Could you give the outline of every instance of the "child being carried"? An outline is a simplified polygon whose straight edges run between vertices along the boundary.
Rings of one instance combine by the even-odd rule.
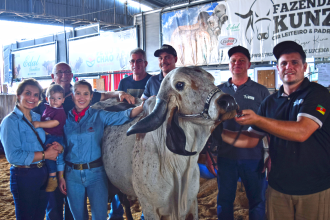
[[[65,125],[66,115],[62,105],[65,99],[64,96],[64,89],[60,85],[54,84],[47,89],[46,94],[46,99],[48,103],[45,102],[46,108],[41,118],[41,121],[37,121],[33,122],[34,127],[36,128],[40,127],[44,129],[46,133],[46,140],[44,146],[47,147],[47,145],[52,143],[56,141],[63,146],[64,146],[63,136],[64,134],[63,126]],[[46,192],[53,192],[56,188],[58,186],[57,182],[56,173],[57,172],[56,161],[48,160],[46,159],[45,161],[47,165],[49,176],[48,183],[46,188]],[[57,161],[60,157],[64,158],[62,153],[58,155]]]

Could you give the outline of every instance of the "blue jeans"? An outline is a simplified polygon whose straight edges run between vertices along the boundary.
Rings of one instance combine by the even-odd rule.
[[[55,188],[57,189],[53,192],[48,192],[48,202],[46,210],[46,219],[49,220],[74,220],[69,207],[66,196],[60,192],[59,188]],[[65,204],[64,211],[63,208],[63,204]],[[64,218],[63,216],[64,213]]]
[[[46,149],[46,145],[49,144],[53,143],[55,141],[64,146],[63,136],[57,136],[48,134],[47,136],[46,134],[46,140],[44,145]],[[48,172],[51,173],[57,172],[57,170],[56,161],[54,161],[46,159],[45,161],[48,169]],[[57,157],[63,157],[63,154],[61,154]]]
[[[266,182],[264,173],[261,173],[263,166],[263,160],[253,160],[255,159],[247,160],[236,160],[218,157],[218,174],[217,178],[218,182],[218,190],[217,207],[218,219],[230,220],[234,219],[233,214],[233,205],[235,198],[238,178],[240,177],[245,187],[247,197],[249,201],[249,220],[263,220],[265,217],[265,198]]]
[[[92,218],[94,220],[105,220],[107,217],[108,191],[108,180],[105,171],[104,166],[89,169],[79,170],[75,170],[68,166],[66,166],[65,170],[65,174],[67,190],[67,196],[70,208],[73,215],[76,220],[88,220],[84,214],[84,210],[86,210],[86,193],[87,195],[91,206]]]
[[[111,209],[109,213],[109,219],[114,218],[122,218],[124,213],[124,211],[119,199],[118,195],[115,195],[115,196],[112,201],[111,204]],[[144,216],[143,211],[141,215],[141,220],[144,220]]]
[[[45,216],[45,212],[47,204],[47,195],[45,190],[47,183],[48,174],[46,166],[41,167],[43,168],[20,168],[10,167],[10,185],[11,191],[13,195],[15,206],[15,212],[17,220],[43,220]]]
[[[109,218],[119,218],[123,217],[124,211],[119,199],[118,195],[115,195],[115,196],[112,201],[111,204],[111,209],[109,213]]]

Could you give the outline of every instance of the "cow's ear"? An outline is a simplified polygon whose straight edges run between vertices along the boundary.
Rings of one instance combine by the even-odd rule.
[[[166,134],[167,132],[166,141],[166,145],[169,150],[174,153],[177,154],[184,156],[191,156],[196,154],[196,152],[190,152],[185,150],[186,141],[186,137],[184,132],[182,128],[179,126],[177,110],[177,106],[170,111],[170,115],[168,118],[167,123]]]

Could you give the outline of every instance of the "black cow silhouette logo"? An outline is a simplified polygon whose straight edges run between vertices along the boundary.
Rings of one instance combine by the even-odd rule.
[[[268,39],[270,35],[269,31],[271,23],[271,11],[273,6],[272,5],[274,4],[272,0],[254,0],[252,4],[248,13],[244,14],[234,13],[238,16],[244,19],[249,19],[245,30],[245,35],[248,42],[250,45],[255,35],[259,41],[266,40]],[[261,4],[257,4],[259,3],[263,2],[262,7],[263,8],[258,8]],[[269,1],[272,4],[268,4]]]

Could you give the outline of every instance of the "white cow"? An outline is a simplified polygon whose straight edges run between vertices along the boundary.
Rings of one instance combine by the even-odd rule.
[[[164,79],[157,97],[149,98],[144,105],[144,110],[141,116],[126,125],[108,127],[105,131],[103,142],[103,161],[108,176],[112,183],[128,196],[137,197],[140,202],[146,219],[198,219],[197,194],[199,190],[199,184],[200,174],[197,162],[198,157],[212,131],[224,120],[234,117],[238,106],[232,97],[218,90],[214,83],[213,75],[197,67],[190,68],[182,67],[171,71]],[[113,111],[109,106],[113,105],[111,100],[96,104],[93,108],[101,108]]]

